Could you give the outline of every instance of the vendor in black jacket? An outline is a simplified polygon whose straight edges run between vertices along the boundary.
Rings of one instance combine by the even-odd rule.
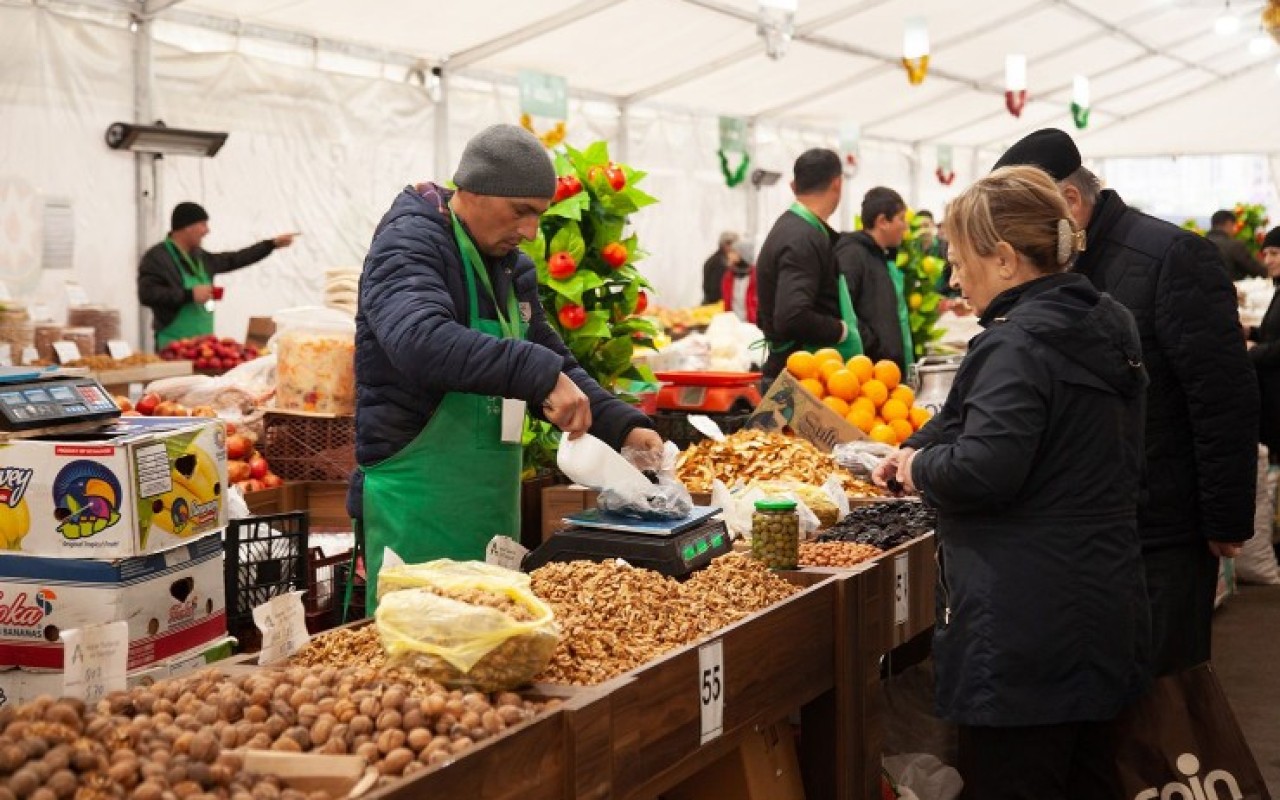
[[[1087,227],[1086,249],[1073,268],[1131,311],[1137,324],[1149,380],[1145,423],[1146,479],[1139,517],[1152,619],[1153,663],[1157,675],[1178,672],[1210,659],[1210,626],[1220,557],[1232,557],[1253,533],[1259,403],[1257,386],[1240,331],[1235,292],[1216,247],[1205,238],[1127,207],[1116,191],[1102,190],[1098,178],[1082,166],[1080,153],[1066,132],[1045,128],[1022,139],[1001,157],[996,166],[1029,164],[1041,167],[1057,181],[1077,225]]]
[[[138,301],[152,311],[157,350],[175,340],[214,333],[213,311],[205,306],[213,297],[212,277],[257,263],[279,248],[287,247],[293,242],[294,234],[285,234],[261,241],[242,250],[224,253],[208,253],[200,246],[209,232],[208,213],[196,203],[184,202],[175,206],[171,215],[171,229],[166,239],[150,248],[141,259],[137,280]]]
[[[1280,462],[1280,227],[1276,227],[1267,233],[1261,248],[1262,261],[1277,288],[1260,325],[1245,328],[1249,357],[1256,370],[1261,397],[1260,440],[1270,450],[1270,458],[1273,463]]]
[[[763,369],[767,383],[783,370],[788,356],[793,352],[831,346],[848,348],[852,343],[851,334],[852,313],[841,309],[840,277],[832,248],[838,234],[825,222],[839,205],[843,184],[842,161],[834,151],[818,148],[804,152],[795,162],[792,188],[797,201],[779,217],[763,243],[757,260],[758,322],[770,349]],[[857,353],[849,349],[845,357]]]
[[[895,478],[938,510],[939,586],[934,648],[937,712],[959,726],[959,768],[969,800],[1094,800],[1119,796],[1111,747],[1113,719],[1146,688],[1149,627],[1137,525],[1137,507],[1143,456],[1142,412],[1146,377],[1133,315],[1082,276],[1065,271],[1083,242],[1053,181],[1038,168],[998,169],[956,198],[947,208],[954,281],[977,310],[984,331],[972,340],[942,411],[875,470],[880,486]]]
[[[484,560],[487,542],[499,534],[518,539],[520,526],[521,426],[527,409],[573,437],[588,432],[614,448],[661,449],[662,443],[645,414],[603,389],[584,371],[543,314],[534,263],[517,246],[536,238],[541,218],[555,192],[557,178],[548,155],[536,137],[516,125],[492,125],[467,143],[454,177],[456,192],[430,182],[404,188],[377,227],[361,276],[356,324],[356,457],[359,466],[348,495],[348,511],[360,522],[365,541],[369,607],[375,605],[377,576],[388,548],[408,564],[438,559]]]
[[[875,187],[868,191],[862,200],[861,215],[863,230],[842,234],[835,248],[837,263],[847,282],[865,354],[875,361],[886,359],[896,362],[905,375],[914,360],[907,306],[903,293],[903,273],[896,263],[896,253],[907,230],[906,205],[897,191],[884,187]]]

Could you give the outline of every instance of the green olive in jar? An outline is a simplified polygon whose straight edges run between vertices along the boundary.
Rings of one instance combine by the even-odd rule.
[[[752,520],[752,535],[751,556],[772,569],[793,569],[797,566],[799,553],[799,520],[795,501],[783,499],[757,500]]]

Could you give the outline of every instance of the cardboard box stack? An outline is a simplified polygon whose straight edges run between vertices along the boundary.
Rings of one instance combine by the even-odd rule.
[[[166,677],[204,662],[204,653],[226,642],[222,533],[228,519],[222,491],[227,482],[225,428],[218,420],[187,418],[125,418],[101,431],[9,441],[0,448],[0,671],[0,704],[22,702],[41,694],[61,694],[63,654],[61,631],[123,620],[128,623],[128,678],[131,683]]]

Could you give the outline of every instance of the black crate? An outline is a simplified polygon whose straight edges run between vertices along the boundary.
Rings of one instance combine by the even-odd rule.
[[[656,431],[664,440],[673,441],[682,451],[690,445],[701,441],[707,438],[688,422],[689,413],[674,411],[660,411],[652,416]],[[750,413],[728,414],[705,414],[718,425],[723,433],[727,435],[745,428],[750,417]]]
[[[260,634],[253,622],[252,609],[275,597],[294,591],[305,591],[308,587],[307,549],[308,517],[306,510],[285,513],[252,517],[231,521],[225,534],[225,585],[229,634],[237,638],[240,652],[254,652],[260,647]]]
[[[310,633],[317,634],[345,623],[365,618],[365,582],[358,575],[352,591],[351,602],[344,620],[344,606],[346,599],[347,582],[352,563],[352,550],[326,557],[320,548],[312,548],[308,567],[309,585],[304,598],[307,626]]]

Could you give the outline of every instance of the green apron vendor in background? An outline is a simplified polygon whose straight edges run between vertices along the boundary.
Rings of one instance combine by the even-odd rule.
[[[208,214],[199,204],[184,201],[175,206],[171,215],[171,229],[165,240],[151,247],[140,261],[137,282],[139,303],[152,311],[156,350],[175,340],[214,333],[214,317],[211,306],[216,294],[211,281],[215,275],[227,273],[261,261],[276,249],[290,246],[296,234],[284,234],[258,242],[242,250],[224,253],[209,253],[202,249],[203,240],[209,233]]]
[[[365,558],[368,612],[375,610],[378,575],[388,550],[410,565],[436,559],[483,560],[487,543],[497,534],[518,539],[523,420],[527,410],[571,435],[590,433],[615,448],[660,449],[663,443],[644,414],[603,389],[581,368],[541,311],[535,266],[518,246],[537,237],[540,218],[554,195],[558,177],[538,138],[516,125],[494,125],[467,143],[453,180],[456,191],[429,182],[406,188],[397,196],[375,232],[361,278],[356,333],[356,470],[348,495],[348,509],[357,522]]]

